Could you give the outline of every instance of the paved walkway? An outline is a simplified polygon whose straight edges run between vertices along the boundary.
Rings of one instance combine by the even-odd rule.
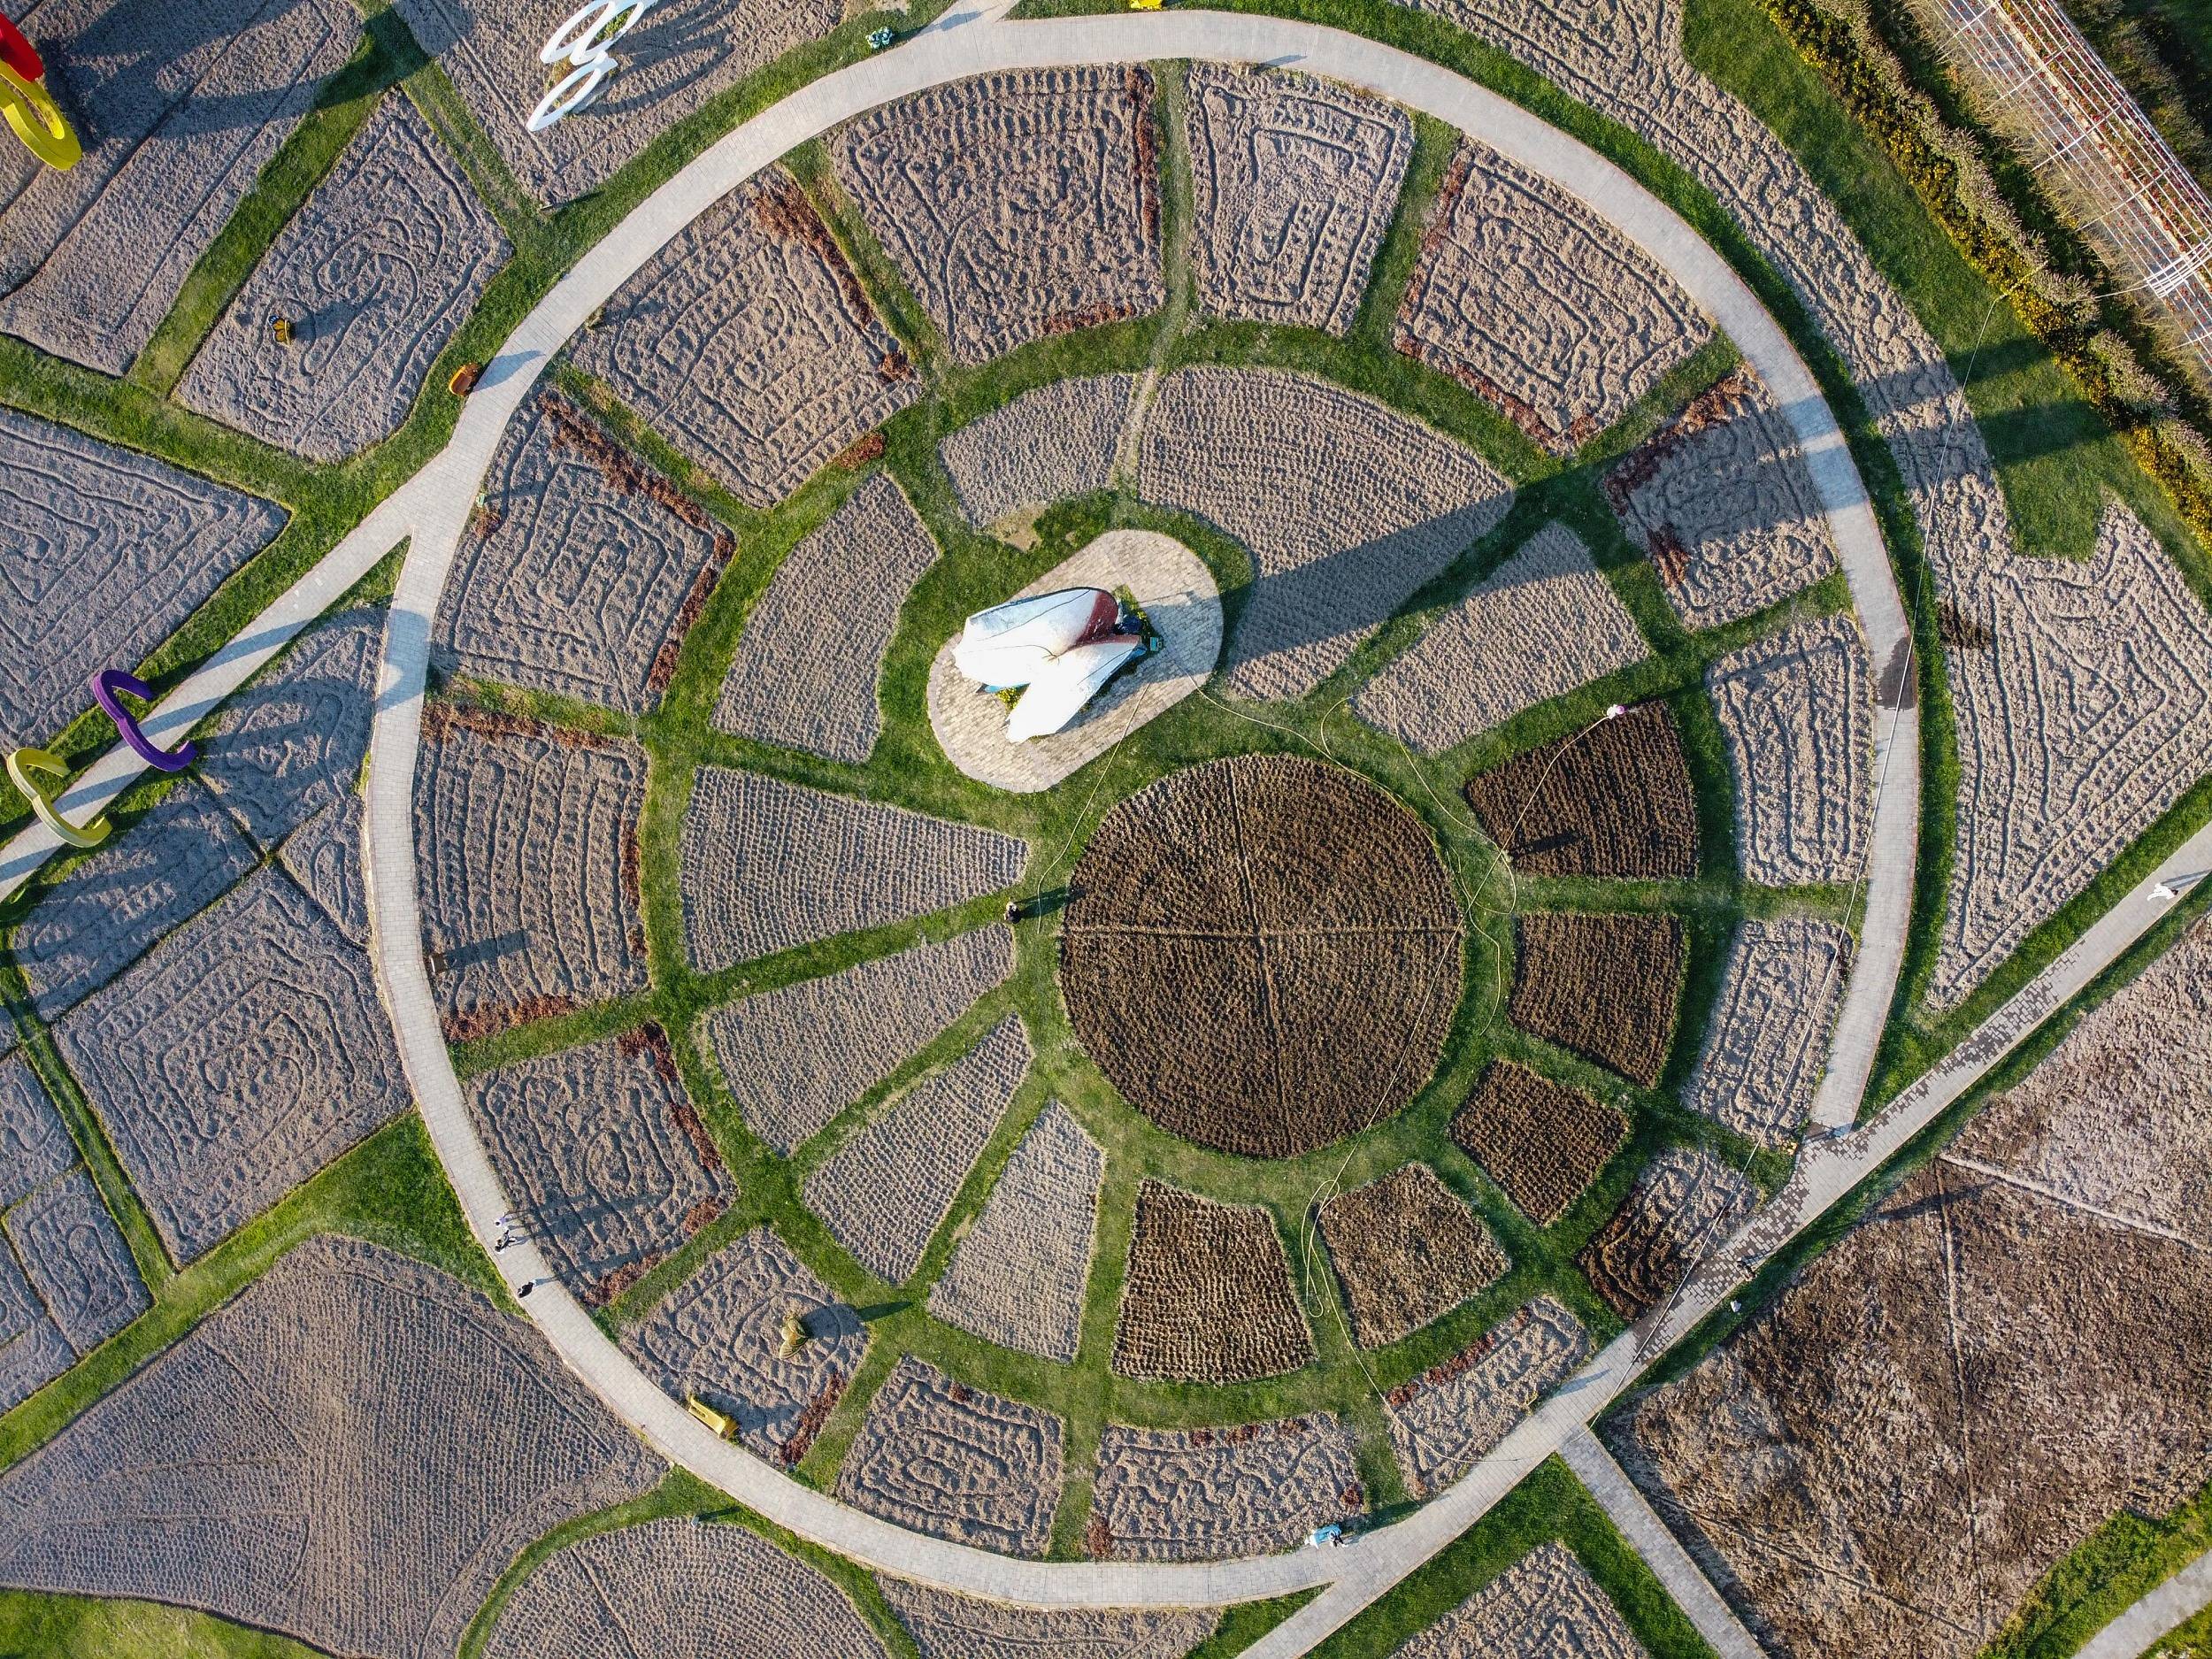
[[[1509,103],[1437,65],[1363,38],[1279,19],[1193,12],[1010,24],[1000,7],[957,9],[903,45],[819,80],[744,124],[684,169],[584,257],[518,326],[478,385],[447,448],[227,649],[181,685],[146,724],[157,738],[185,729],[403,536],[414,538],[393,609],[372,749],[368,877],[380,972],[417,1102],[472,1228],[488,1243],[512,1203],[498,1184],[460,1098],[421,960],[413,863],[411,794],[430,622],[472,501],[507,421],[552,356],[598,304],[707,205],[791,148],[882,102],[989,69],[1177,57],[1294,65],[1377,92],[1463,129],[1583,198],[1657,260],[1711,313],[1773,389],[1806,450],[1880,675],[1879,796],[1860,954],[1815,1112],[1822,1123],[1848,1124],[1855,1116],[1893,992],[1910,901],[1918,747],[1904,614],[1872,515],[1842,439],[1809,373],[1746,286],[1670,209],[1594,152]],[[1256,1659],[1302,1653],[1447,1544],[1589,1420],[1740,1280],[1736,1256],[1776,1249],[1867,1175],[2139,933],[2154,916],[2139,890],[1882,1118],[1845,1139],[1810,1142],[1787,1189],[1692,1281],[1670,1310],[1614,1342],[1460,1484],[1409,1518],[1340,1549],[1190,1566],[1024,1563],[922,1537],[838,1504],[706,1431],[618,1352],[527,1243],[498,1258],[518,1278],[541,1281],[524,1308],[577,1374],[657,1449],[797,1533],[871,1565],[973,1594],[1047,1605],[1207,1604],[1334,1585],[1250,1651]],[[73,813],[96,809],[136,775],[135,758],[121,749],[98,762],[65,796]],[[0,880],[17,885],[54,849],[40,829],[0,849]],[[2168,877],[2212,862],[2210,830],[2162,872]]]
[[[1654,1573],[1720,1659],[1764,1659],[1764,1655],[1701,1571],[1608,1451],[1586,1427],[1569,1433],[1559,1449],[1563,1460],[1604,1509],[1626,1540]]]
[[[2141,1598],[2089,1640],[2080,1649],[2076,1659],[2135,1659],[2153,1652],[2166,1633],[2212,1605],[2212,1552],[2200,1557]]]

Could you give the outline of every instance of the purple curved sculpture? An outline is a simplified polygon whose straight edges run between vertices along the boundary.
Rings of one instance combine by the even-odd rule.
[[[197,757],[196,745],[188,740],[172,751],[158,748],[145,735],[137,720],[120,703],[117,691],[126,691],[142,700],[151,701],[149,686],[127,672],[111,668],[99,671],[91,679],[91,690],[99,707],[111,718],[126,743],[148,764],[165,772],[180,772]]]

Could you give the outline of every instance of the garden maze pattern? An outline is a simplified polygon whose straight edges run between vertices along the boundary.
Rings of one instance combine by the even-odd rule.
[[[1064,1483],[1062,1419],[1049,1412],[963,1384],[910,1356],[902,1358],[873,1397],[840,1470],[836,1494],[847,1502],[923,1532],[1006,1554],[1042,1555]]]
[[[165,1244],[180,1262],[192,1262],[410,1106],[411,1095],[367,956],[280,868],[264,867],[228,897],[182,928],[145,963],[81,1006],[55,1028],[57,1044],[88,1096]]]
[[[1552,1296],[1541,1294],[1454,1356],[1394,1389],[1385,1397],[1392,1448],[1409,1490],[1417,1497],[1432,1496],[1461,1479],[1514,1428],[1540,1399],[1573,1374],[1594,1352],[1587,1333],[1573,1314]]]
[[[683,640],[736,547],[731,534],[667,480],[645,467],[600,426],[553,392],[541,391],[510,428],[486,480],[483,503],[462,539],[434,625],[434,662],[445,671],[605,706],[634,717],[658,705]]]
[[[117,1333],[151,1305],[126,1241],[105,1207],[89,1171],[81,1166],[30,1194],[6,1213],[5,1234],[52,1324],[77,1356],[86,1355]]]
[[[1190,252],[1199,302],[1215,315],[1347,334],[1357,314],[1373,258],[1391,222],[1415,143],[1411,117],[1390,104],[1305,75],[1210,65],[1194,65],[1186,76],[1195,224]]]
[[[607,303],[603,321],[588,327],[572,348],[572,357],[746,504],[764,509],[780,502],[831,459],[922,395],[915,368],[872,310],[843,254],[794,180],[773,167],[710,207],[667,243]]]
[[[672,1394],[693,1396],[731,1417],[747,1448],[788,1466],[803,1458],[823,1422],[856,1374],[870,1338],[860,1319],[767,1228],[760,1226],[723,1246],[621,1339],[621,1347]],[[807,1339],[795,1354],[782,1354],[785,1320],[795,1314],[801,1321]]]
[[[9,470],[0,483],[0,589],[11,596],[0,614],[0,747],[42,744],[91,703],[84,679],[89,665],[135,666],[284,526],[287,516],[280,507],[12,410],[0,409],[0,448],[9,455]],[[21,202],[0,213],[0,271],[5,270]]]
[[[1095,1558],[1148,1561],[1205,1560],[1243,1556],[1293,1548],[1317,1527],[1351,1520],[1365,1509],[1352,1431],[1336,1417],[1316,1415],[1215,1428],[1156,1429],[1106,1423],[1102,1438],[1086,1547]]]
[[[733,1186],[714,1143],[685,1092],[664,1034],[650,1025],[580,1047],[512,1063],[477,1076],[465,1085],[467,1104],[497,1173],[541,1248],[575,1292],[594,1306],[607,1303],[720,1215],[731,1200]]]
[[[956,363],[977,365],[1023,343],[1157,310],[1164,302],[1154,81],[1143,67],[1118,65],[1025,70],[991,74],[932,89],[862,115],[827,140],[842,187],[945,338]]]
[[[1827,1044],[1850,966],[1851,938],[1841,927],[1805,918],[1770,921],[1753,918],[1743,922],[1729,951],[1705,1046],[1682,1095],[1684,1103],[1764,1148],[1791,1147],[1810,1108],[1825,1064]]]
[[[315,461],[334,464],[388,437],[402,425],[444,342],[473,311],[510,249],[495,222],[474,196],[465,174],[401,90],[386,94],[327,176],[277,237],[201,347],[177,390],[184,405]],[[292,326],[288,343],[275,342],[272,326],[280,318]]]
[[[1710,339],[1711,322],[1658,266],[1562,188],[1470,139],[1463,141],[1431,210],[1418,262],[1399,310],[1394,337],[1396,349],[1452,377],[1496,406],[1532,438],[1558,454],[1570,452],[1618,420],[1669,370]]]
[[[419,896],[433,988],[451,1039],[486,1034],[511,1025],[642,990],[647,979],[636,834],[646,792],[646,756],[634,744],[434,701],[426,703],[414,801]]]

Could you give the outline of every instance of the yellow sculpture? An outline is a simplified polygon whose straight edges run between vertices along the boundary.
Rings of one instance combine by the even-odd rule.
[[[67,844],[80,848],[95,847],[105,840],[112,826],[104,815],[83,828],[69,824],[55,808],[51,795],[32,780],[36,775],[65,780],[69,772],[66,764],[49,751],[26,747],[10,751],[4,764],[10,780],[28,800],[36,817]]]
[[[81,147],[78,137],[44,86],[42,80],[28,80],[7,64],[0,61],[0,111],[19,138],[38,158],[59,171],[72,168],[81,157]]]

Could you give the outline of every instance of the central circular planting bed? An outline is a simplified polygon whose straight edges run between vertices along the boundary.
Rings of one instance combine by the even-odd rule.
[[[1432,1073],[1461,989],[1464,923],[1449,877],[1425,826],[1406,807],[1363,779],[1320,762],[1275,754],[1217,761],[1166,777],[1116,806],[1103,819],[1071,879],[1062,948],[1064,986],[1070,1018],[1086,1049],[1123,1094],[1164,1129],[1217,1151],[1276,1158],[1316,1149],[1375,1124],[1403,1105]]]

